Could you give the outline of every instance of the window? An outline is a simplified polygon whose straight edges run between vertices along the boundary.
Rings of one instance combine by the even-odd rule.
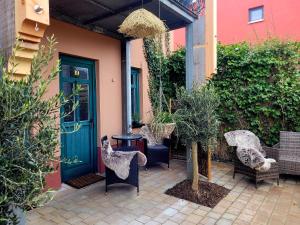
[[[139,122],[140,120],[140,100],[139,81],[139,70],[134,68],[131,68],[131,103],[132,117],[132,121],[135,122]]]
[[[260,7],[250,8],[249,11],[249,23],[252,23],[262,21],[264,20],[264,7],[262,6],[258,6]]]

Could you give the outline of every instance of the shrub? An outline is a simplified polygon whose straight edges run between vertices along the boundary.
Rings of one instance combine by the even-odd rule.
[[[48,46],[41,46],[40,50],[35,58],[33,59],[31,72],[26,79],[19,81],[14,81],[11,74],[6,70],[1,59],[0,68],[2,72],[2,76],[0,80],[0,181],[0,224],[13,224],[17,223],[16,218],[13,214],[12,210],[17,208],[24,210],[41,205],[51,199],[51,190],[46,191],[46,187],[45,176],[55,171],[59,159],[56,153],[59,142],[59,108],[68,102],[61,93],[57,94],[52,97],[46,99],[44,96],[51,82],[56,78],[59,71],[59,64],[54,66],[47,77],[42,77],[42,69],[51,61],[54,51],[55,40],[51,38]],[[14,62],[14,55],[11,60]]]
[[[215,87],[220,97],[221,104],[218,110],[218,112],[224,131],[239,129],[246,129],[250,130],[259,136],[262,141],[269,145],[275,144],[278,140],[280,130],[300,131],[300,85],[299,62],[299,56],[300,44],[295,42],[286,42],[275,40],[269,40],[261,44],[252,46],[246,43],[228,45],[218,45],[218,65],[217,72],[211,82]]]
[[[177,89],[177,110],[174,115],[179,136],[184,144],[192,147],[193,175],[193,190],[198,191],[198,181],[199,177],[198,172],[198,158],[197,154],[199,142],[201,144],[201,148],[205,151],[212,151],[215,149],[217,142],[217,138],[219,130],[219,123],[216,111],[219,104],[219,99],[214,87],[210,85],[198,86],[195,85],[190,92],[184,88]]]

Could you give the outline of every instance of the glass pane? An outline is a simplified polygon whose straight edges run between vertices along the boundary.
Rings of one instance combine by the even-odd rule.
[[[136,100],[135,102],[136,98],[135,93],[135,89],[133,88],[131,88],[131,104],[132,116],[135,117],[136,111]]]
[[[66,78],[70,77],[70,66],[68,65],[62,65],[61,67],[62,71],[61,72],[63,77]]]
[[[65,122],[69,122],[74,121],[75,116],[74,115],[74,110],[72,113],[73,103],[74,105],[73,99],[69,99],[71,94],[72,94],[73,88],[73,84],[68,82],[64,82],[63,85],[63,90],[65,98],[69,100],[67,104],[64,105],[64,116],[65,114],[64,120]]]
[[[72,70],[72,77],[78,78],[81,79],[88,80],[88,68],[77,67],[73,67]]]
[[[87,84],[82,84],[81,87],[81,89],[79,93],[79,97],[80,117],[80,121],[87,120],[89,119],[89,89]]]
[[[257,8],[249,9],[249,21],[251,22],[261,20],[263,19],[263,7],[259,7]]]
[[[139,80],[138,73],[134,73],[134,71],[132,71],[131,80],[131,101],[132,119],[134,121],[139,121],[139,95],[138,84]]]

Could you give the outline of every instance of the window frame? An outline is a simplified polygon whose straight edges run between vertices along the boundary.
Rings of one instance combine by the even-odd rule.
[[[132,121],[134,121],[133,119],[135,115],[139,115],[138,116],[139,121],[135,121],[138,122],[141,120],[141,111],[140,94],[140,76],[141,72],[140,69],[132,67],[131,70],[131,79],[132,81],[131,86],[131,90],[134,89],[135,96],[132,96],[131,103],[132,104],[133,104],[133,100],[132,102],[133,97],[135,97],[136,106],[134,107],[136,110],[134,113],[132,109],[131,115]]]
[[[248,24],[251,24],[264,21],[265,14],[264,11],[264,5],[260,5],[260,6],[253,7],[248,9]],[[251,12],[252,10],[256,10],[257,9],[261,9],[262,11],[262,18],[260,19],[255,20],[251,21]]]

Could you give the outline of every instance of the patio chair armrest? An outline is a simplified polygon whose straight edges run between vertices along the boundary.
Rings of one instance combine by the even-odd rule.
[[[276,149],[280,149],[280,143],[276,143],[276,144],[272,146],[272,147]]]
[[[293,156],[295,158],[300,158],[300,150],[285,150],[281,149],[280,151],[279,149],[279,155],[284,155],[282,156],[286,155]]]
[[[277,148],[265,146],[263,146],[263,150],[267,153],[266,154],[267,157],[275,159],[277,162],[279,158],[279,154],[280,150]]]
[[[144,145],[144,150],[147,150],[148,146],[148,140],[146,138],[142,138],[142,141]]]
[[[163,145],[167,146],[169,149],[171,145],[171,139],[169,138],[164,138],[163,141]]]

